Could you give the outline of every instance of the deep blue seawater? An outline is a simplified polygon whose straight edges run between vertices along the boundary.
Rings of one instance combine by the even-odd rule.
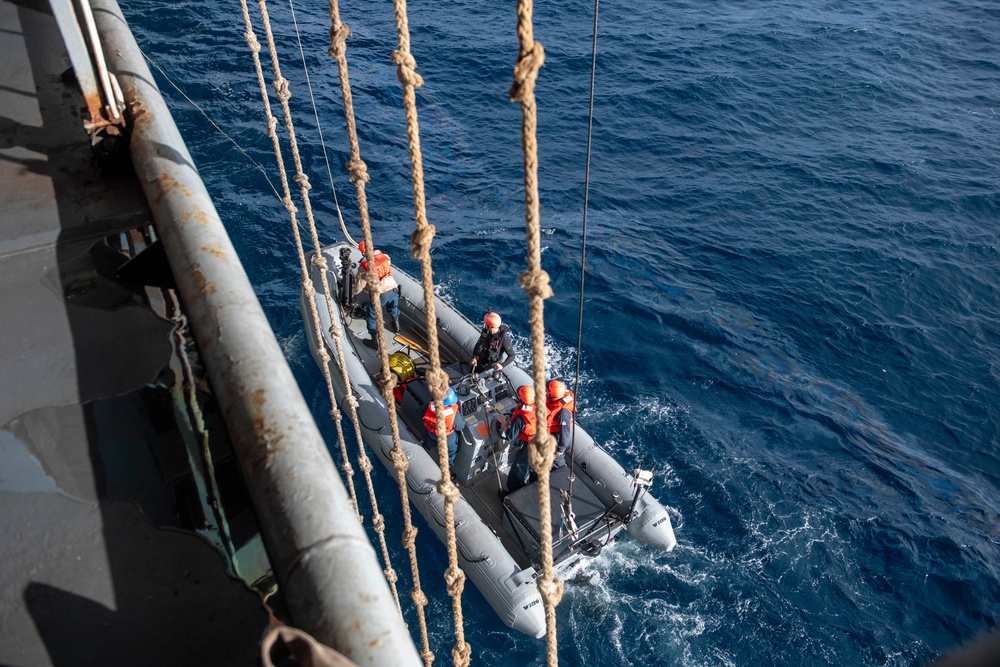
[[[701,2],[640,0],[601,5],[582,362],[581,421],[628,468],[640,464],[656,469],[655,495],[672,508],[680,546],[671,554],[658,554],[626,537],[572,576],[557,615],[562,665],[918,665],[996,626],[1000,616],[1000,91],[1000,11],[995,4],[945,0]],[[412,50],[427,84],[417,92],[430,220],[438,229],[432,258],[441,291],[473,319],[491,305],[503,314],[527,354],[527,304],[515,278],[525,265],[519,108],[506,98],[517,47],[513,2],[429,1],[409,5]],[[535,30],[548,55],[538,83],[543,260],[556,292],[545,308],[552,373],[572,381],[575,357],[592,5],[570,0],[535,5]],[[298,307],[299,277],[287,216],[260,172],[156,74],[321,429],[335,443],[323,382],[308,353]],[[140,46],[277,180],[238,3],[131,0],[123,4]],[[348,55],[376,238],[400,267],[418,271],[407,251],[413,208],[400,88],[388,57],[396,42],[390,2],[342,2],[342,17],[353,29]],[[328,4],[300,2],[295,8],[342,208],[356,236],[357,209],[343,167],[347,153],[337,69],[327,54]],[[324,242],[341,239],[287,3],[270,5]],[[544,644],[507,630],[471,585],[463,599],[475,665],[544,664]],[[451,617],[440,574],[446,552],[424,527],[419,551],[437,660],[450,664]],[[394,482],[381,468],[376,473],[399,572],[406,572]]]

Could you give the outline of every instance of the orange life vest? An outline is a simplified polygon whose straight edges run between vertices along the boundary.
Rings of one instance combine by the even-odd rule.
[[[375,263],[375,269],[377,277],[380,281],[391,275],[391,262],[389,257],[377,249],[373,252]],[[362,260],[359,265],[363,271],[368,271],[368,261]]]
[[[561,410],[565,409],[571,413],[575,411],[575,399],[572,391],[567,390],[566,394],[560,399],[555,399],[547,398],[547,404],[548,414],[547,418],[548,424],[548,429],[550,433],[556,433],[560,432],[560,426],[558,417]]]
[[[444,406],[443,416],[444,416],[445,431],[446,435],[450,435],[455,432],[454,424],[456,415],[458,411],[458,405]],[[436,411],[433,401],[429,403],[424,416],[424,426],[430,433],[437,434],[437,429]]]
[[[524,427],[518,435],[519,439],[525,442],[530,442],[536,432],[537,426],[537,414],[533,405],[528,405],[522,404],[517,407],[512,414],[511,419],[512,421],[520,415],[524,422]]]

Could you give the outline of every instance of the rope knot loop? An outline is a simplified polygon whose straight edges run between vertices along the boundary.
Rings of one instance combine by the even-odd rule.
[[[346,396],[346,400],[349,406],[355,410],[360,406],[359,402],[357,398],[353,394]]]
[[[378,513],[373,516],[372,521],[373,527],[375,531],[379,533],[383,532],[385,525],[385,521],[383,515]]]
[[[393,568],[390,567],[386,569],[385,568],[384,573],[388,582],[391,584],[395,584],[398,580],[398,576]]]
[[[393,463],[394,469],[401,473],[405,473],[409,467],[409,461],[404,451],[398,447],[394,447],[390,452]]]
[[[450,567],[446,569],[444,576],[448,593],[451,597],[457,597],[461,596],[464,587],[465,579],[465,574],[459,567]]]
[[[550,286],[550,276],[545,270],[541,269],[535,270],[527,270],[519,275],[518,280],[524,291],[532,298],[537,297],[544,299],[551,297],[554,293]]]
[[[307,175],[303,173],[298,173],[293,179],[303,190],[308,190],[312,188]]]
[[[367,286],[367,288],[373,295],[377,295],[381,293],[381,281],[378,276],[376,271],[372,270],[362,272],[362,276]]]
[[[327,258],[321,254],[317,254],[319,255],[314,255],[313,264],[320,269],[321,272],[325,272],[328,266]]]
[[[464,641],[460,643],[456,643],[452,650],[452,656],[454,664],[458,667],[467,667],[471,661],[471,647],[468,643]]]
[[[550,575],[547,575],[538,581],[537,586],[542,597],[550,606],[557,606],[560,602],[562,598],[564,585],[563,581]]]
[[[359,466],[363,473],[367,475],[373,470],[373,466],[369,457],[363,453],[359,455]]]
[[[415,88],[421,87],[424,82],[422,78],[415,70],[417,66],[415,59],[409,51],[394,50],[391,56],[391,61],[397,65],[397,77],[400,83],[405,86],[409,85]]]
[[[411,526],[402,532],[402,543],[405,548],[409,549],[415,545],[415,541],[418,531],[416,527]]]
[[[397,384],[397,376],[392,372],[390,371],[384,375],[380,372],[378,379],[380,387],[380,393],[387,403],[395,400],[394,398],[393,391]]]
[[[449,377],[446,372],[439,368],[428,370],[425,376],[426,382],[432,396],[437,400],[443,400],[449,389]]]
[[[411,244],[411,257],[417,259],[421,259],[429,255],[430,247],[436,232],[435,226],[431,224],[427,224],[414,230],[410,240]]]
[[[529,461],[530,465],[538,474],[547,473],[551,470],[552,463],[554,463],[556,442],[554,437],[549,434],[539,432],[531,442],[528,449]]]
[[[437,484],[437,491],[445,498],[445,502],[453,504],[457,502],[461,496],[457,487],[452,483],[450,479],[440,479]]]
[[[370,181],[370,177],[367,171],[367,166],[365,162],[359,158],[360,159],[348,161],[345,166],[349,171],[349,180],[356,185],[360,183],[366,183]]]
[[[545,59],[544,48],[540,42],[534,41],[530,49],[520,56],[513,70],[513,82],[509,92],[510,101],[526,103],[533,97],[536,80],[540,69],[544,64]]]
[[[287,197],[282,198],[282,202],[290,215],[293,216],[298,212],[298,209],[292,200],[290,196],[285,196]]]
[[[276,129],[278,123],[277,119],[273,116],[269,116],[267,120],[267,134],[269,137],[274,138]]]
[[[341,23],[337,23],[336,25],[332,25],[329,32],[331,42],[328,51],[329,56],[339,60],[345,57],[346,53],[346,40],[352,35],[351,30],[347,24]]]
[[[261,46],[254,33],[250,31],[244,32],[244,37],[250,49],[254,53],[259,53],[261,50]]]
[[[335,407],[329,411],[330,417],[335,421],[342,421],[342,414],[340,410]]]
[[[282,102],[286,102],[290,99],[291,94],[288,80],[282,76],[275,79],[273,83],[276,93],[276,97]]]
[[[421,589],[417,588],[413,588],[410,592],[410,596],[415,606],[419,607],[423,607],[428,604],[428,600],[426,596]]]

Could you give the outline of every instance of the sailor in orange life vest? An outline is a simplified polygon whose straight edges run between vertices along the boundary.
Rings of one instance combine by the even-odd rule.
[[[534,473],[530,464],[528,452],[529,444],[537,429],[537,415],[534,404],[536,395],[533,386],[525,385],[518,388],[518,395],[520,403],[510,416],[509,423],[505,425],[501,422],[505,429],[505,437],[517,448],[507,480],[507,492],[513,492],[529,483],[532,479]]]
[[[453,465],[458,449],[457,436],[465,427],[465,422],[458,404],[458,398],[454,390],[450,388],[443,401],[444,407],[443,417],[447,441],[449,466]],[[432,399],[424,415],[424,424],[427,431],[425,441],[425,447],[429,450],[435,450],[437,446],[437,428],[436,409]]]
[[[479,373],[489,369],[500,370],[516,361],[516,354],[510,340],[508,327],[502,324],[500,314],[490,311],[484,316],[484,328],[474,348],[473,357],[470,361],[473,373]]]
[[[399,333],[399,316],[397,283],[392,276],[390,258],[379,250],[374,248],[373,253],[375,264],[375,271],[380,281],[379,292],[379,307],[385,307],[390,317],[390,322],[387,326],[394,332]],[[369,292],[369,303],[365,304],[367,329],[371,338],[363,341],[365,345],[373,349],[377,348],[375,305],[375,296],[368,287],[367,281],[363,279],[361,273],[368,270],[368,261],[363,257],[359,265],[359,270],[352,296],[356,296],[363,290]],[[357,245],[363,256],[366,242],[362,241]]]
[[[549,431],[556,439],[555,457],[552,470],[566,466],[565,453],[572,443],[573,429],[573,412],[575,412],[575,396],[566,386],[564,382],[557,380],[551,380],[547,386],[547,395],[548,427]]]

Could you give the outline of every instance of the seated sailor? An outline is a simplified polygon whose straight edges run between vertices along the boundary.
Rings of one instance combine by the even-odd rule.
[[[453,466],[458,449],[458,435],[465,427],[465,421],[459,408],[457,395],[454,389],[450,389],[443,401],[444,409],[442,416],[447,439],[448,457],[449,466]],[[431,400],[424,415],[424,425],[426,429],[425,445],[428,450],[435,450],[437,446],[437,415],[434,401]]]
[[[548,412],[548,418],[547,423],[549,431],[556,439],[555,457],[552,470],[566,466],[565,453],[572,443],[573,429],[573,412],[575,412],[575,398],[573,392],[568,389],[563,381],[553,380],[547,384],[547,397],[546,404]]]
[[[484,328],[474,348],[473,357],[470,362],[473,373],[479,373],[491,369],[498,371],[516,361],[516,354],[510,340],[510,329],[502,323],[500,314],[490,311],[484,316]]]
[[[367,330],[370,335],[370,339],[364,341],[365,345],[372,348],[377,348],[377,338],[376,333],[377,325],[375,311],[376,307],[385,307],[391,321],[386,325],[398,334],[399,328],[398,285],[392,274],[390,257],[379,250],[374,248],[373,255],[375,266],[375,272],[379,280],[378,297],[379,306],[375,306],[375,295],[371,293],[368,283],[361,274],[368,271],[368,262],[366,258],[362,259],[359,265],[358,278],[355,283],[352,296],[356,296],[363,290],[369,292],[369,302],[365,304]],[[361,241],[358,245],[358,249],[364,256],[365,252],[365,242]]]
[[[505,427],[505,436],[516,450],[507,480],[507,493],[515,491],[531,482],[534,476],[529,459],[529,449],[530,443],[536,432],[537,426],[537,415],[534,404],[536,395],[533,386],[525,385],[518,388],[518,395],[520,402],[511,415],[509,421]]]

